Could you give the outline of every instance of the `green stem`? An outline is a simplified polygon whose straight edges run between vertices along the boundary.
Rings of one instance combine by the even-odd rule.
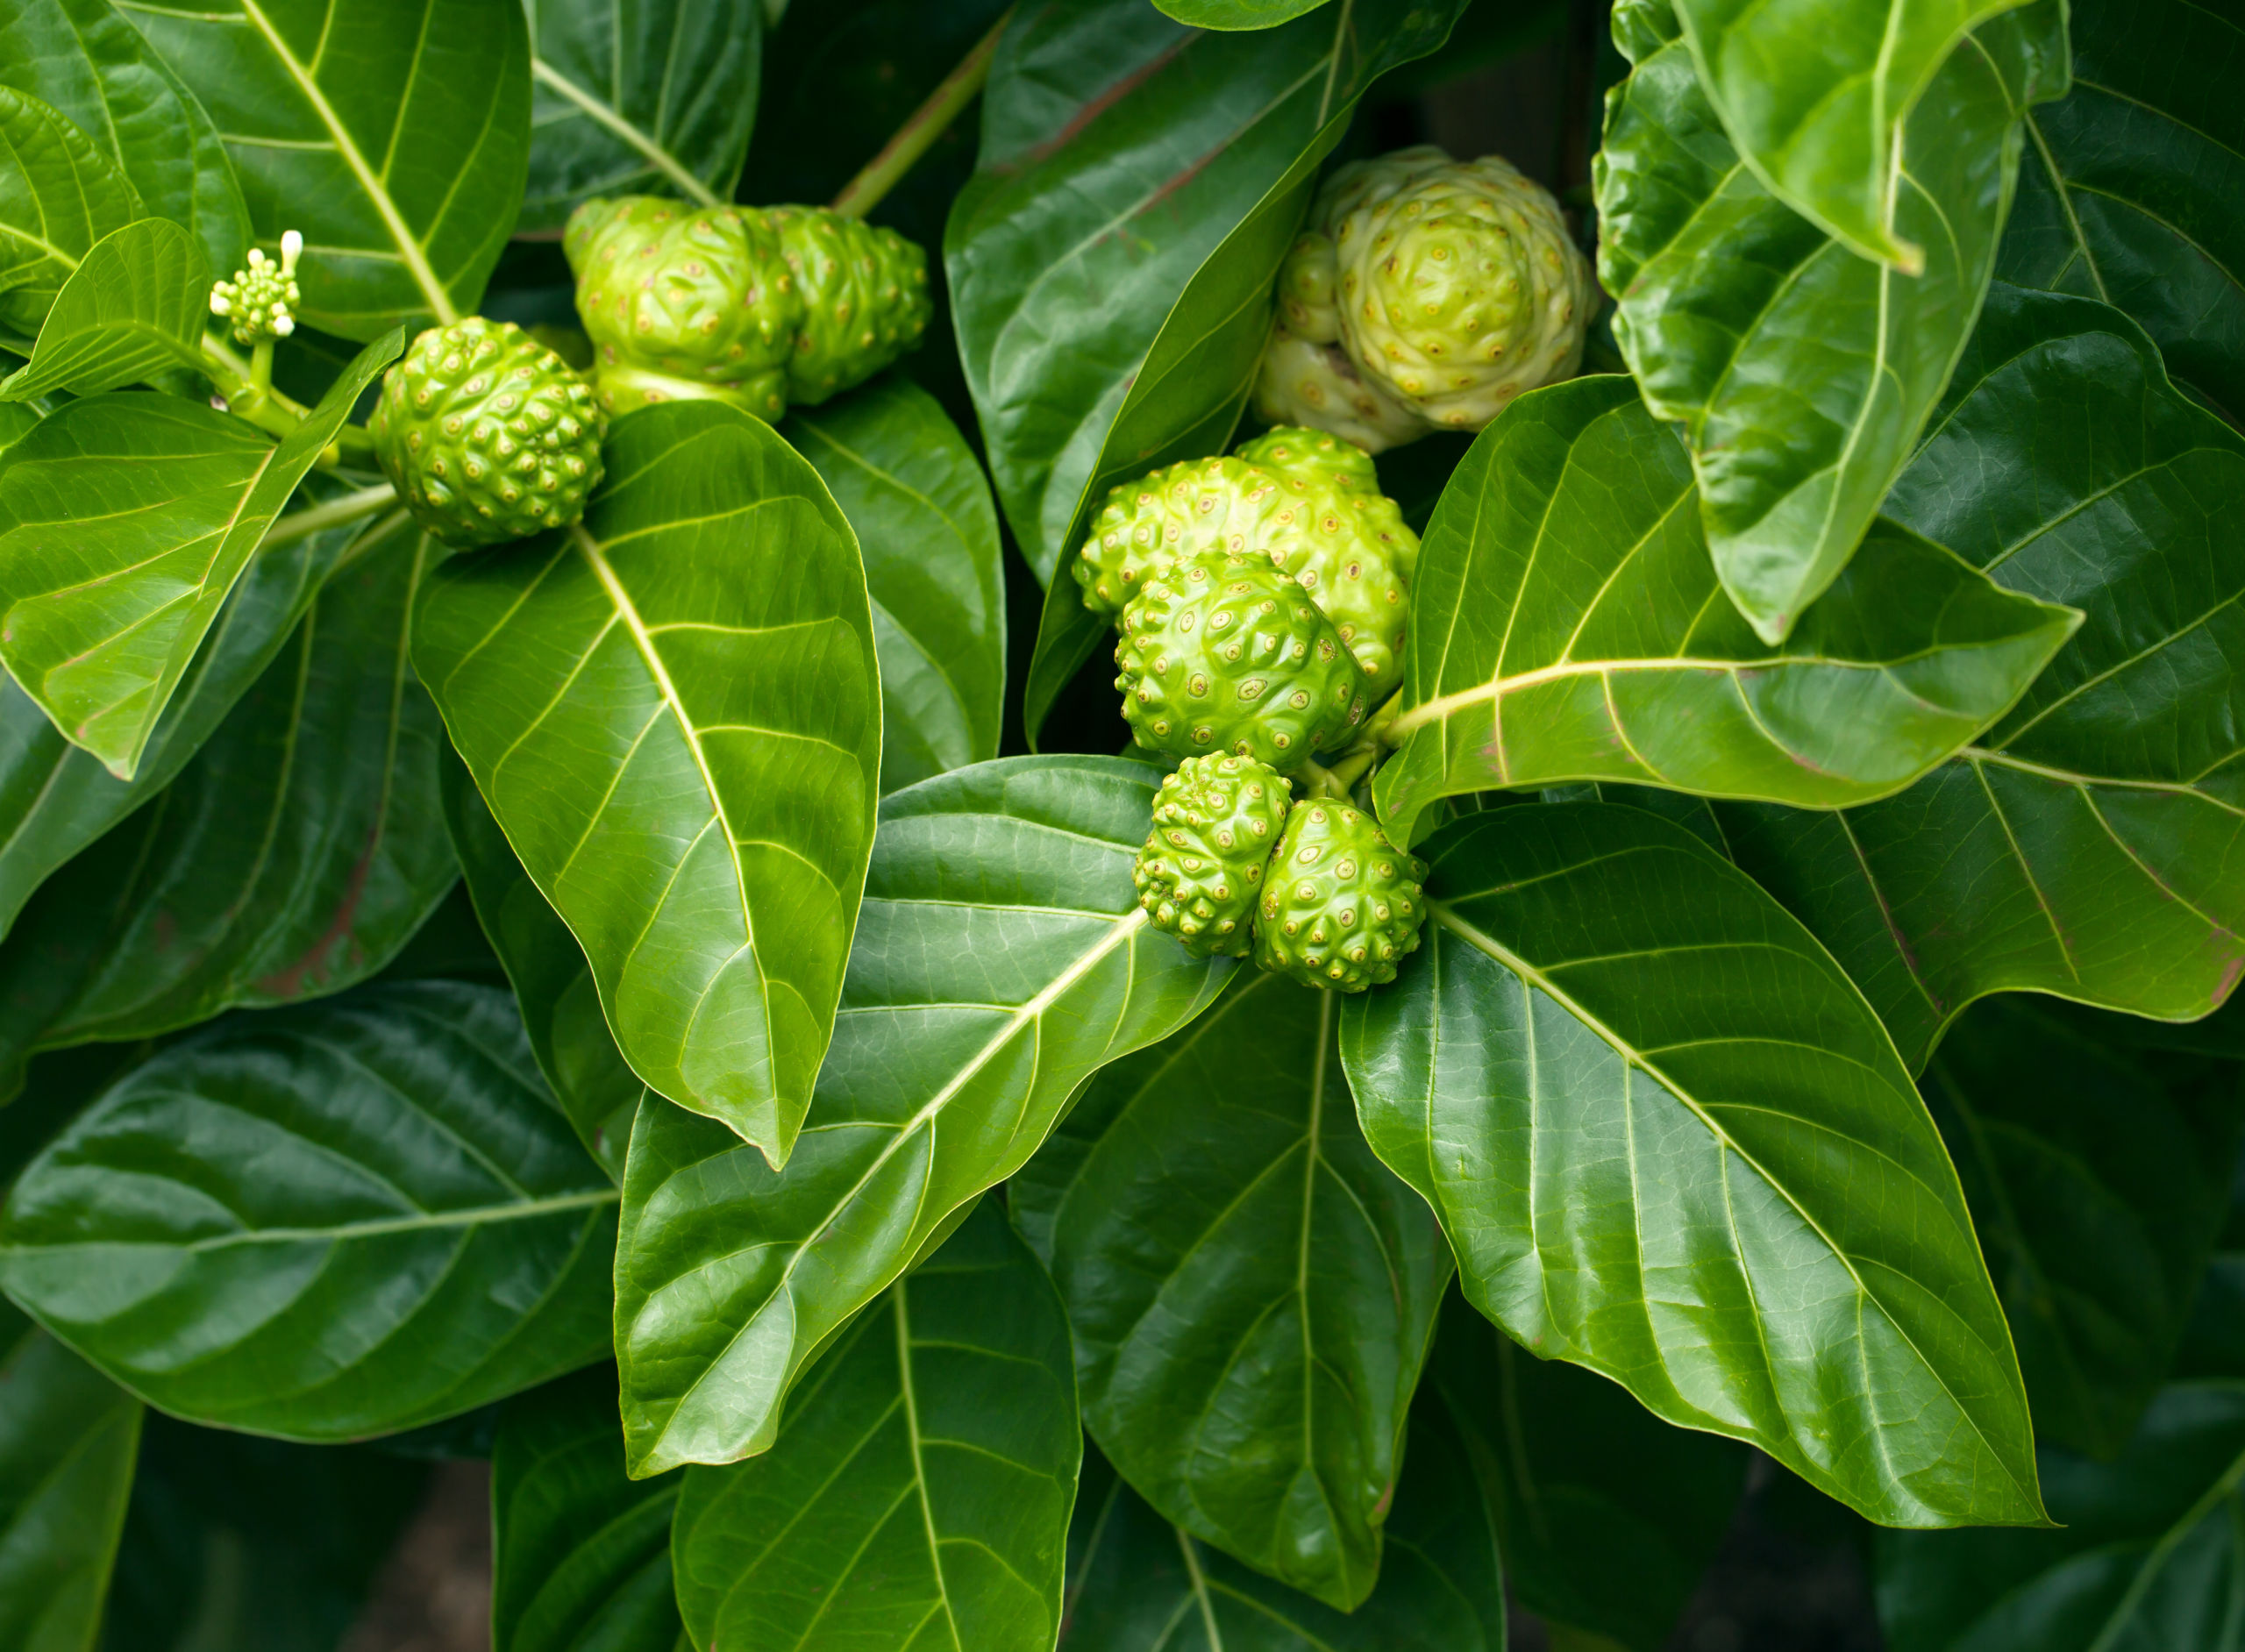
[[[253,346],[248,377],[251,382],[259,389],[270,393],[272,383],[272,371],[274,350],[274,340],[262,339]]]
[[[918,161],[960,112],[985,87],[1000,37],[1016,11],[1010,7],[918,109],[900,126],[880,152],[835,196],[830,210],[844,217],[862,218],[868,214]]]
[[[274,522],[260,545],[266,550],[366,517],[395,505],[398,498],[394,488],[385,481],[284,516]]]

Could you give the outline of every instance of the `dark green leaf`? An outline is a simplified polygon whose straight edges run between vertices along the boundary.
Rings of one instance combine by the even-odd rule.
[[[1368,1138],[1384,1159],[1433,1203],[1457,1251],[1468,1300],[1539,1356],[1565,1358],[1614,1377],[1666,1421],[1749,1441],[1830,1494],[1887,1525],[2038,1521],[2028,1409],[2010,1338],[1940,1136],[1872,1011],[1811,935],[1685,829],[1613,804],[1500,808],[1451,827],[1430,844],[1426,941],[1393,986],[1350,1003],[1341,1044]]]
[[[646,1088],[616,1049],[581,947],[516,858],[464,765],[454,756],[441,765],[445,814],[479,919],[511,982],[538,1065],[585,1145],[614,1179],[620,1182],[632,1123]]]
[[[2096,297],[2124,310],[2157,341],[2174,374],[2237,419],[2245,417],[2245,223],[2235,205],[2245,174],[2245,105],[2234,96],[2237,66],[2245,61],[2245,24],[2234,11],[2182,0],[2070,0],[2074,89],[2062,103],[2031,112],[2018,196],[1998,259],[1998,276],[2012,282]]]
[[[623,1370],[624,1421],[636,1472],[655,1472],[683,1462],[728,1462],[769,1448],[785,1393],[820,1347],[896,1278],[979,1194],[1026,1162],[1080,1083],[1102,1064],[1170,1035],[1208,1003],[1230,966],[1192,959],[1137,907],[1130,868],[1144,836],[1158,772],[1117,758],[1002,759],[937,778],[887,798],[843,1005],[810,1117],[784,1179],[723,1128],[649,1100],[633,1133],[618,1258],[616,1347]]]
[[[695,1645],[786,1645],[807,1652],[904,1646],[932,1652],[1048,1652],[1060,1627],[1065,1541],[1081,1449],[1065,1321],[1051,1285],[992,1200],[982,1200],[936,1255],[895,1283],[849,1326],[789,1403],[786,1433],[773,1450],[744,1463],[687,1471],[674,1535],[679,1606]]]
[[[107,234],[141,216],[140,202],[126,176],[75,125],[46,103],[10,87],[0,86],[0,326],[26,338],[36,334],[54,297],[90,247]]]
[[[25,1169],[0,1217],[0,1280],[11,1296],[118,1381],[176,1415],[301,1440],[331,1442],[388,1432],[463,1412],[597,1358],[605,1346],[616,1192],[580,1148],[538,1076],[510,1000],[496,988],[428,982],[365,987],[339,999],[226,1021],[160,1053],[123,1079]]]
[[[627,1478],[616,1419],[617,1388],[614,1369],[602,1364],[510,1400],[502,1411],[493,1460],[493,1652],[671,1652],[682,1630],[672,1582],[672,1520],[682,1476],[635,1483]]]
[[[616,422],[603,450],[609,477],[577,527],[446,562],[426,584],[415,630],[415,661],[482,794],[524,865],[582,943],[621,1050],[642,1079],[665,1096],[723,1122],[780,1164],[793,1147],[830,1032],[873,835],[882,722],[873,623],[855,537],[818,476],[767,424],[712,401],[647,407]]]
[[[380,970],[417,929],[458,875],[438,805],[441,725],[406,666],[407,620],[432,543],[403,534],[354,564],[325,588],[285,649],[174,784],[41,887],[0,950],[0,1069],[18,1063],[34,1049],[139,1037],[194,1024],[232,1006],[265,1006],[339,990]]]
[[[251,234],[247,210],[218,132],[200,103],[108,0],[12,0],[0,20],[0,82],[43,99],[78,126],[132,183],[146,211],[189,228],[213,272],[228,274],[240,266]]]
[[[97,1629],[130,1492],[142,1420],[142,1406],[54,1339],[0,1303],[0,1644],[25,1652],[88,1652]]]
[[[641,194],[676,195],[704,206],[731,198],[755,117],[761,68],[762,10],[754,0],[529,0],[533,95],[528,187],[517,231],[559,231],[575,205],[594,196]]]
[[[2227,1207],[2244,1109],[2234,1065],[2125,1049],[2107,1034],[2120,1017],[2010,995],[1981,1003],[1947,1034],[1928,1068],[1924,1090],[1955,1155],[2016,1340],[2039,1439],[2109,1458],[2121,1450],[2171,1363]]]
[[[304,235],[300,320],[355,341],[373,340],[396,325],[447,322],[474,311],[520,207],[530,147],[530,49],[522,0],[219,0],[187,8],[146,0],[114,0],[214,117],[241,180],[256,239],[270,254],[290,228]]]
[[[143,218],[111,231],[91,247],[54,298],[27,365],[0,381],[0,399],[20,402],[59,389],[86,396],[140,382],[170,367],[198,366],[211,278],[201,248],[184,229],[161,218]]]
[[[1452,1292],[1446,1300],[1427,1381],[1446,1406],[1496,1515],[1509,1584],[1521,1602],[1543,1618],[1645,1652],[1661,1652],[1723,1539],[1746,1477],[1750,1454],[1716,1435],[1667,1426],[1631,1399],[1624,1389],[1573,1364],[1532,1358]]]
[[[2010,589],[2085,609],[2088,620],[2020,702],[1977,744],[1905,794],[1865,808],[1821,815],[1718,807],[1738,861],[1814,930],[1865,991],[1913,1066],[1921,1065],[1946,1022],[1978,995],[2023,987],[2177,1021],[2201,1015],[2229,994],[2245,961],[2245,680],[2230,666],[2245,650],[2245,439],[2173,389],[2149,341],[2119,313],[2092,302],[1997,288],[1929,438],[1887,502],[1890,514],[1966,558]]]
[[[931,395],[900,375],[889,374],[852,395],[792,413],[781,432],[818,472],[856,532],[869,590],[883,694],[881,784],[885,792],[998,754],[1007,652],[1004,592],[996,516],[984,475],[964,438]]]
[[[1426,1207],[1373,1157],[1356,1124],[1334,1048],[1337,997],[1253,971],[1184,1032],[1101,1072],[1009,1189],[1016,1221],[1053,1272],[1073,1329],[1087,1425],[1119,1470],[1171,1520],[1272,1576],[1346,1612],[1367,1599],[1380,1568],[1380,1527],[1393,1497],[1408,1410],[1452,1259]]]
[[[401,350],[403,335],[395,332],[367,348],[299,429],[275,446],[262,432],[209,408],[175,397],[125,393],[71,402],[0,456],[0,659],[69,741],[92,753],[118,779],[130,780],[167,706],[265,532],[344,421],[357,395]]]
[[[2015,702],[2080,621],[2073,611],[2010,595],[1948,551],[1888,523],[1876,525],[1848,568],[1781,644],[1765,644],[1721,595],[1700,526],[1685,448],[1647,411],[1629,378],[1586,378],[1524,395],[1484,431],[1458,468],[1429,528],[1412,585],[1416,611],[1448,619],[1413,627],[1400,711],[1387,735],[1401,749],[1379,773],[1377,794],[1388,830],[1405,842],[1436,798],[1463,792],[1578,780],[1623,781],[1811,806],[1860,801],[1900,788],[1950,755]]]
[[[1701,492],[1700,510],[1724,587],[1764,638],[1780,640],[1856,550],[1946,385],[1985,293],[2018,165],[2020,112],[2063,73],[2063,7],[2053,0],[1990,19],[1947,60],[1902,128],[1894,231],[1927,250],[1926,272],[1914,277],[1859,257],[1767,192],[1726,140],[1666,0],[1629,0],[1615,15],[1615,38],[1638,67],[1608,98],[1605,146],[1597,160],[1601,280],[1620,302],[1614,332],[1655,414],[1685,424]]]
[[[1381,71],[1438,47],[1463,0],[1351,0],[1265,33],[1194,33],[1138,0],[1094,0],[1023,11],[1001,39],[985,101],[979,170],[954,206],[944,244],[962,353],[1002,505],[1032,567],[1049,582],[1115,417],[1187,283],[1237,224],[1282,183]],[[1252,348],[1265,331],[1269,291],[1262,287],[1232,322]]]
[[[2042,1482],[2057,1531],[1889,1534],[1881,1540],[1878,1566],[1879,1613],[1887,1646],[1893,1652],[2223,1652],[2237,1646],[2245,1576],[2237,1538],[2245,1511],[2245,1382],[2170,1385],[2155,1401],[2126,1453],[2115,1463],[2100,1464],[2052,1448],[2042,1452]]]

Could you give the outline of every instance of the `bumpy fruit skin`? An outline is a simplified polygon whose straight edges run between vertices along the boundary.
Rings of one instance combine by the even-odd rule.
[[[1574,374],[1596,299],[1592,274],[1551,196],[1497,156],[1456,162],[1436,147],[1423,146],[1338,168],[1322,190],[1307,231],[1279,271],[1279,314],[1258,385],[1258,408],[1267,419],[1332,429],[1373,452],[1433,429],[1479,430],[1521,393]]]
[[[1156,799],[1151,831],[1136,862],[1135,879],[1141,905],[1157,928],[1176,937],[1194,957],[1246,956],[1251,949],[1251,925],[1265,865],[1286,823],[1292,784],[1267,765],[1230,754],[1188,758],[1165,780]]]
[[[608,423],[588,384],[556,353],[511,324],[474,317],[420,333],[403,360],[389,368],[368,425],[378,461],[417,523],[450,546],[469,548],[506,542],[577,522],[602,474],[601,446]]]
[[[788,365],[788,399],[791,404],[813,405],[866,380],[920,343],[932,313],[926,252],[894,231],[837,215],[825,208],[780,207],[766,214],[779,235],[782,253],[803,297],[804,317]]]
[[[1122,641],[1115,652],[1125,716],[1142,747],[1180,758],[1217,751],[1253,758],[1283,773],[1348,743],[1364,722],[1367,708],[1366,681],[1338,633],[1306,592],[1262,557],[1209,552],[1159,566],[1124,613]]]
[[[1321,431],[1284,427],[1250,442],[1231,457],[1182,462],[1111,491],[1073,567],[1087,608],[1104,617],[1115,618],[1161,560],[1220,550],[1241,556],[1261,552],[1302,585],[1337,628],[1369,680],[1375,700],[1400,683],[1410,576],[1419,545],[1394,502],[1382,495],[1369,455]]]
[[[577,283],[578,312],[595,350],[595,377],[602,406],[617,414],[655,402],[695,397],[722,400],[772,422],[792,402],[815,403],[873,374],[919,341],[930,314],[925,253],[894,232],[839,217],[823,208],[689,207],[655,196],[588,200],[572,212],[563,245]]]
[[[1424,911],[1425,863],[1393,847],[1369,815],[1338,801],[1315,800],[1294,803],[1268,868],[1253,926],[1255,962],[1262,968],[1312,986],[1353,993],[1394,979],[1400,960],[1416,948]]]

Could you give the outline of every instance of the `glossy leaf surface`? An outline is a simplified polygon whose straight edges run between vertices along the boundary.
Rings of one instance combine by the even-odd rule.
[[[2161,1392],[2122,1457],[2106,1465],[2053,1449],[2043,1451],[2042,1473],[2051,1515],[2064,1529],[2036,1532],[1979,1531],[1885,1535],[1878,1556],[1878,1600],[1886,1645],[1895,1652],[2147,1652],[2234,1647],[2245,1585],[2236,1536],[2245,1504],[2245,1382],[2174,1385]]]
[[[2234,95],[2237,66],[2245,61],[2245,23],[2234,13],[2184,0],[2070,0],[2073,89],[2063,101],[2031,112],[2017,198],[1999,253],[1997,272],[2002,281],[2094,297],[2123,309],[2156,340],[2174,376],[2237,420],[2245,411],[2245,233],[2234,204],[2245,177],[2245,108]]]
[[[1507,1644],[1505,1594],[1495,1520],[1470,1466],[1465,1441],[1442,1405],[1423,1399],[1411,1412],[1409,1446],[1386,1539],[1379,1584],[1365,1603],[1347,1615],[1259,1575],[1165,1520],[1094,1451],[1088,1451],[1069,1544],[1068,1614],[1059,1643],[1062,1652],[1502,1652]]]
[[[843,1005],[810,1117],[784,1179],[723,1128],[652,1102],[643,1107],[631,1150],[617,1270],[616,1347],[623,1371],[625,1431],[637,1473],[684,1462],[727,1462],[769,1448],[786,1392],[820,1347],[893,1281],[978,1195],[1026,1162],[1082,1081],[1101,1065],[1170,1035],[1208,1002],[1229,966],[1192,959],[1137,908],[1130,870],[1150,815],[1157,772],[1118,758],[1002,758],[927,781],[887,798]]]
[[[1779,199],[1859,255],[1916,273],[1925,266],[1927,248],[1898,234],[1893,215],[1906,187],[1901,153],[1905,123],[1930,81],[1972,29],[2023,0],[1676,0],[1676,12],[1692,47],[1705,93],[1744,164]]]
[[[132,1480],[142,1418],[140,1404],[12,1308],[0,1304],[0,1642],[24,1652],[89,1652],[98,1627]]]
[[[213,273],[230,274],[241,265],[250,236],[247,210],[226,152],[207,112],[109,0],[12,0],[0,23],[0,82],[43,100],[75,124],[129,179],[146,212],[189,228]]]
[[[1903,128],[1896,231],[1927,251],[1924,274],[1912,277],[1859,257],[1770,194],[1743,165],[1725,138],[1665,0],[1632,0],[1615,15],[1616,39],[1637,68],[1608,98],[1604,148],[1597,160],[1600,280],[1619,302],[1614,332],[1655,415],[1685,425],[1701,493],[1701,515],[1724,587],[1764,638],[1780,640],[1853,553],[1942,393],[1982,302],[2017,170],[2020,114],[2033,98],[2056,91],[2063,67],[2062,8],[2049,1],[1992,19],[1949,59]]]
[[[756,114],[761,67],[762,7],[754,0],[529,0],[532,93],[529,179],[517,231],[559,231],[574,206],[591,197],[642,194],[680,196],[702,205],[731,199]]]
[[[510,844],[584,947],[621,1050],[644,1080],[673,1100],[720,1119],[779,1164],[792,1148],[830,1030],[873,834],[881,724],[873,625],[855,538],[822,481],[769,426],[715,402],[683,402],[645,409],[616,422],[603,449],[609,476],[577,527],[445,563],[425,586],[415,637],[416,666]]]
[[[32,1162],[0,1214],[0,1279],[12,1297],[120,1382],[174,1415],[311,1442],[352,1439],[451,1416],[591,1361],[604,1349],[616,1193],[579,1146],[544,1088],[505,993],[453,981],[365,987],[345,998],[226,1022],[165,1050],[130,1073]]]
[[[138,383],[163,369],[198,364],[211,276],[200,247],[185,230],[166,220],[145,217],[112,231],[91,247],[54,298],[27,365],[0,382],[0,398],[18,402],[59,390],[88,395]]]
[[[139,199],[125,174],[76,125],[41,100],[11,87],[0,87],[0,325],[26,337],[36,334],[54,297],[93,244],[140,216]]]
[[[68,402],[0,457],[0,662],[73,743],[86,749],[121,780],[131,780],[164,711],[266,530],[345,419],[357,395],[397,353],[403,339],[395,333],[366,349],[296,431],[278,444],[231,417],[178,398],[122,393]]]
[[[893,1285],[844,1331],[790,1402],[786,1430],[773,1450],[741,1464],[687,1470],[673,1539],[679,1606],[695,1645],[785,1644],[809,1652],[887,1645],[945,1652],[1045,1652],[1060,1628],[1065,1539],[1082,1450],[1065,1323],[1051,1284],[993,1200],[983,1200],[934,1256]]]
[[[1952,1150],[2017,1342],[2039,1439],[2106,1459],[2120,1454],[2172,1362],[2227,1207],[2245,1105],[2234,1064],[2126,1048],[2119,1017],[2007,994],[1978,1004],[1945,1037],[1926,1072],[1924,1090]]]
[[[1156,0],[1161,11],[1189,26],[1217,30],[1253,30],[1276,26],[1327,4],[1327,0]]]
[[[672,1581],[671,1528],[682,1476],[635,1483],[627,1478],[616,1423],[616,1386],[614,1369],[602,1364],[510,1400],[502,1411],[493,1456],[493,1652],[672,1652],[682,1631]]]
[[[1913,1067],[1921,1065],[1948,1020],[1984,993],[2023,987],[2173,1020],[2199,1016],[2227,997],[2245,965],[2245,738],[2238,715],[2245,684],[2228,663],[2245,655],[2245,522],[2234,503],[2245,486],[2245,439],[2170,387],[2154,346],[2118,312],[2087,301],[1998,288],[1930,437],[1888,502],[1891,515],[1954,549],[2008,588],[2084,609],[2087,621],[2017,707],[1957,758],[1895,799],[1836,815],[1812,815],[1718,806],[1738,861],[1817,933],[1872,1000]]]
[[[882,687],[881,786],[889,792],[944,771],[996,756],[1001,723],[1006,659],[1005,600],[996,516],[983,474],[966,440],[930,394],[893,373],[851,395],[793,413],[781,432],[816,468],[852,527],[865,563]]]
[[[1721,595],[1700,524],[1686,450],[1648,411],[1626,376],[1586,378],[1524,396],[1482,434],[1454,474],[1426,534],[1412,588],[1415,610],[1400,711],[1388,734],[1401,748],[1379,773],[1376,794],[1389,830],[1408,838],[1435,799],[1462,792],[1597,779],[1815,806],[1863,800],[1902,787],[1952,753],[2016,701],[2079,621],[2069,609],[2012,595],[1940,546],[1887,523],[1875,527],[1847,570],[1782,644],[1765,644]]]
[[[1379,73],[1438,46],[1461,4],[1367,0],[1322,9],[1276,30],[1242,35],[1193,32],[1137,0],[1096,0],[1095,4],[1024,11],[1001,39],[985,98],[979,169],[953,207],[944,251],[965,366],[1001,503],[1033,569],[1048,582],[1116,412],[1180,294],[1227,233],[1274,188]],[[1248,315],[1241,324],[1259,343],[1260,316]]]
[[[1427,936],[1393,986],[1345,1008],[1341,1048],[1372,1146],[1435,1207],[1458,1256],[1466,1297],[1534,1354],[1572,1360],[1612,1377],[1667,1421],[1746,1440],[1867,1516],[1893,1526],[2039,1520],[2026,1399],[2007,1331],[1942,1143],[1871,1009],[1806,929],[1688,831],[1640,811],[1599,803],[1501,808],[1458,823],[1430,842]]]
[[[272,255],[287,229],[304,235],[300,319],[324,331],[366,342],[403,323],[416,328],[473,312],[517,215],[530,151],[530,46],[521,0],[217,0],[189,9],[146,0],[115,0],[216,121],[240,180],[256,241]]]
[[[1087,1426],[1117,1469],[1172,1522],[1279,1579],[1345,1612],[1369,1596],[1380,1566],[1380,1526],[1393,1501],[1408,1410],[1452,1261],[1429,1210],[1372,1156],[1357,1126],[1335,1047],[1338,999],[1254,970],[1182,1033],[1101,1072],[1034,1159],[1009,1183],[1010,1211],[1058,1284],[1073,1327]]]
[[[267,1006],[338,991],[379,970],[417,929],[458,876],[437,798],[442,728],[406,662],[413,594],[436,547],[417,536],[399,535],[337,576],[324,590],[285,648],[186,770],[160,794],[41,887],[0,951],[0,1065],[18,1064],[33,1049],[154,1035],[205,1020],[232,1006]]]

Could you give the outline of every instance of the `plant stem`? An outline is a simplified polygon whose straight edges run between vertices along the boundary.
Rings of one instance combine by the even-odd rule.
[[[274,348],[274,340],[262,339],[253,346],[248,377],[252,384],[260,390],[270,393]]]
[[[260,550],[288,543],[368,516],[396,504],[398,495],[387,481],[292,513],[276,519],[260,543]]]
[[[1010,7],[915,112],[901,125],[879,153],[843,189],[831,203],[831,210],[843,217],[861,218],[868,214],[920,160],[962,110],[983,90],[1001,32],[1012,18],[1016,8]]]

